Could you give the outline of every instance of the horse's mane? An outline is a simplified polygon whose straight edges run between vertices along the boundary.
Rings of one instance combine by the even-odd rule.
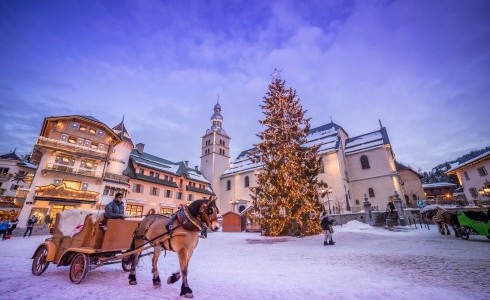
[[[199,213],[200,208],[203,203],[207,202],[207,200],[203,199],[199,199],[201,200],[196,200],[191,203],[188,208],[192,216],[196,217]]]

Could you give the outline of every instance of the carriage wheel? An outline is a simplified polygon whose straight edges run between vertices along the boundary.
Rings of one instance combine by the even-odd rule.
[[[48,251],[47,247],[43,244],[35,253],[31,269],[33,274],[37,276],[41,275],[47,268],[49,264],[47,260]]]
[[[125,257],[121,260],[122,268],[125,272],[130,272],[133,264],[132,255],[129,256]]]
[[[461,238],[467,240],[469,239],[470,231],[468,228],[464,227],[462,228],[461,229]]]
[[[70,279],[73,283],[78,284],[82,282],[88,272],[89,266],[89,260],[87,255],[83,253],[77,253],[73,258],[71,263],[69,277],[70,275]]]

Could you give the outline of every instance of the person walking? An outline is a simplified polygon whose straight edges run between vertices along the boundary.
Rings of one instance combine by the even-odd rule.
[[[35,224],[36,224],[38,220],[35,215],[32,215],[31,218],[28,219],[27,227],[25,233],[24,232],[24,237],[25,239],[27,234],[29,235],[26,237],[30,237],[32,233],[34,225]]]
[[[323,212],[321,222],[321,226],[324,231],[324,245],[334,245],[335,243],[333,240],[333,235],[332,237],[333,231],[333,227],[332,227],[334,220],[329,218],[329,216],[325,213],[327,212]]]
[[[5,240],[6,238],[9,225],[9,220],[7,218],[3,218],[3,216],[0,220],[0,235],[2,235],[2,240]]]
[[[388,208],[390,209],[390,213],[393,213],[395,209],[395,208],[394,204],[390,201],[389,203],[388,201]]]
[[[13,232],[16,228],[19,221],[17,217],[15,217],[11,219],[10,224],[8,230],[8,235],[10,235],[11,236]]]

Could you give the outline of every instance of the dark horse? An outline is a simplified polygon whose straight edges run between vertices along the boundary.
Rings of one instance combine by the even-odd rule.
[[[214,231],[219,230],[218,216],[218,209],[214,200],[207,200],[203,199],[194,201],[188,206],[182,206],[176,213],[171,216],[157,215],[148,215],[140,222],[134,233],[133,241],[131,247],[134,250],[145,247],[147,243],[154,247],[154,253],[152,259],[152,264],[153,286],[160,286],[161,284],[157,267],[158,258],[163,250],[175,251],[178,255],[180,267],[180,272],[173,273],[167,280],[168,285],[178,281],[182,276],[181,295],[187,298],[192,298],[193,294],[188,284],[187,278],[188,270],[188,265],[194,250],[197,246],[199,238],[198,235],[204,225]],[[130,286],[137,284],[136,277],[136,268],[139,258],[139,253],[131,256],[132,261],[130,274],[128,278]]]
[[[460,236],[460,228],[456,213],[455,214],[447,211],[438,205],[433,207],[427,207],[421,210],[421,214],[426,222],[431,221],[435,223],[438,227],[439,232],[443,235],[451,235],[449,230],[448,225],[452,227],[455,232],[455,236],[458,237]]]

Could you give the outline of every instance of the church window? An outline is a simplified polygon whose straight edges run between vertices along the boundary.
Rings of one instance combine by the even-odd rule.
[[[370,167],[369,161],[367,156],[366,155],[362,155],[360,158],[360,162],[361,162],[362,169],[369,169]]]
[[[359,205],[360,203],[358,199],[356,199],[355,202],[356,205]]]
[[[227,180],[227,190],[231,190],[231,181],[229,180]]]
[[[245,182],[245,187],[249,187],[249,176],[245,176],[245,180],[244,178]]]
[[[370,197],[372,198],[375,197],[374,189],[373,188],[369,188],[368,190],[369,196]]]

